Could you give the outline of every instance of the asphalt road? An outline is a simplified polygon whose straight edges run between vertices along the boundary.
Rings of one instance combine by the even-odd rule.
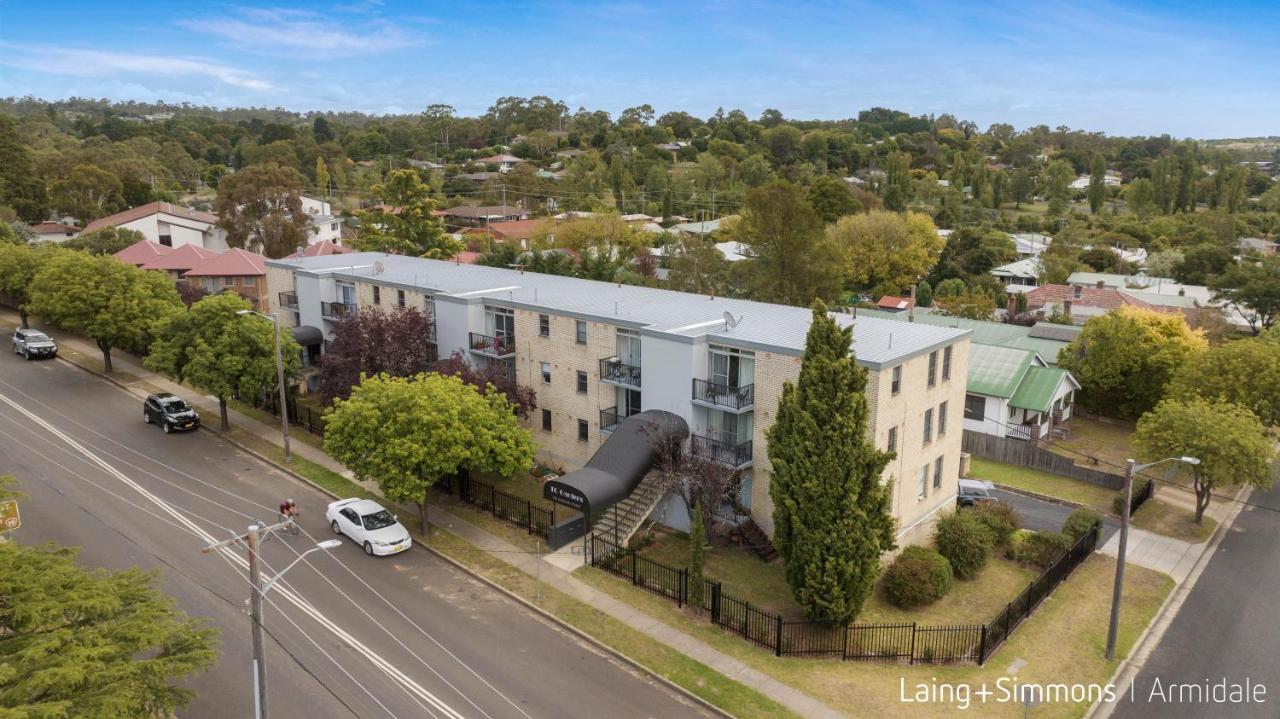
[[[1249,501],[1258,507],[1244,507],[1159,643],[1135,679],[1132,695],[1126,694],[1116,708],[1113,717],[1189,719],[1212,716],[1234,719],[1274,718],[1280,715],[1280,616],[1276,609],[1276,598],[1280,593],[1280,486],[1265,493],[1255,493]],[[1263,684],[1265,703],[1168,701],[1175,693],[1182,697],[1191,697],[1191,691],[1170,688],[1176,684],[1217,685],[1225,680],[1228,685]]]
[[[1063,524],[1069,515],[1074,511],[1073,507],[1043,500],[1021,494],[1000,489],[994,489],[990,492],[996,499],[1012,504],[1017,511],[1024,528],[1036,531],[1061,531]],[[1104,517],[1102,536],[1097,546],[1101,547],[1119,528],[1119,521],[1110,517]]]
[[[249,590],[241,550],[219,555],[199,552],[210,539],[224,539],[256,520],[274,523],[278,502],[291,495],[302,509],[302,536],[273,538],[264,545],[265,576],[278,571],[316,542],[331,536],[323,516],[327,497],[226,444],[207,431],[164,436],[156,426],[142,423],[141,401],[101,379],[59,361],[28,362],[9,354],[0,356],[0,472],[14,473],[30,498],[22,502],[23,524],[13,538],[22,543],[54,542],[82,547],[80,561],[87,566],[160,568],[165,589],[188,614],[205,617],[220,630],[220,661],[210,670],[188,681],[198,699],[179,716],[201,718],[243,717],[252,715],[249,622],[244,610]],[[349,541],[337,549],[313,553],[292,569],[266,597],[269,708],[273,717],[608,717],[612,719],[701,715],[705,712],[663,686],[534,615],[419,547],[389,558],[370,558]]]

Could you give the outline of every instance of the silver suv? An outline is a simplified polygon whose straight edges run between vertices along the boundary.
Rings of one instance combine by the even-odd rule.
[[[27,360],[44,357],[51,358],[55,357],[58,349],[56,343],[47,335],[40,331],[32,329],[17,329],[14,334],[12,340],[12,346],[14,353],[22,356]]]

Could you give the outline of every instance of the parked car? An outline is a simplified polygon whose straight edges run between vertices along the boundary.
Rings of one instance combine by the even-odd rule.
[[[341,536],[346,536],[361,545],[366,554],[373,556],[384,556],[407,550],[413,545],[408,530],[398,522],[394,515],[376,502],[366,499],[351,498],[330,503],[326,510],[326,516],[334,533]]]
[[[12,339],[12,346],[14,353],[23,356],[26,360],[45,357],[52,358],[56,356],[58,348],[55,342],[45,333],[34,329],[16,329]]]
[[[161,393],[148,396],[144,402],[144,409],[143,418],[145,423],[155,423],[160,425],[163,432],[167,434],[175,430],[192,430],[200,426],[200,417],[191,405],[177,396],[170,393]]]
[[[959,508],[968,508],[980,503],[997,501],[990,493],[995,488],[992,482],[980,480],[961,478],[959,482],[959,489],[956,502]]]

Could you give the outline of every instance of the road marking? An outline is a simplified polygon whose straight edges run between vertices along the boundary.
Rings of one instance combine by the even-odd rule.
[[[464,719],[462,715],[368,647],[360,642],[282,582],[276,586],[277,593],[331,632],[411,694],[420,698],[451,719]],[[108,474],[134,490],[208,544],[213,544],[219,541],[164,500],[149,491],[86,448],[73,438],[5,395],[0,393],[0,401],[10,406],[66,443]],[[248,563],[246,558],[228,548],[222,548],[218,553],[247,573]]]

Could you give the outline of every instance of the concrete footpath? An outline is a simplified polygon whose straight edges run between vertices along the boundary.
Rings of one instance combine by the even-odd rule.
[[[810,696],[720,652],[704,642],[650,616],[575,578],[565,569],[567,555],[563,552],[539,558],[450,513],[446,508],[432,504],[430,511],[433,523],[459,536],[497,559],[598,610],[665,645],[756,691],[802,716],[832,718],[844,715]],[[199,410],[209,427],[217,427],[218,403],[215,397],[195,394],[192,390],[144,368],[137,359],[117,350],[112,355],[115,373],[125,373],[111,379],[141,397],[153,391],[166,391],[183,396]],[[237,428],[278,446],[282,444],[280,425],[263,422],[229,408],[229,421]],[[352,479],[352,472],[316,447],[294,439],[290,448],[295,455]],[[52,331],[52,336],[60,345],[92,358],[100,359],[101,354],[92,342],[61,331]],[[17,325],[17,314],[8,310],[0,310],[0,325],[11,328]],[[361,482],[369,491],[381,495],[377,487],[369,482]]]

